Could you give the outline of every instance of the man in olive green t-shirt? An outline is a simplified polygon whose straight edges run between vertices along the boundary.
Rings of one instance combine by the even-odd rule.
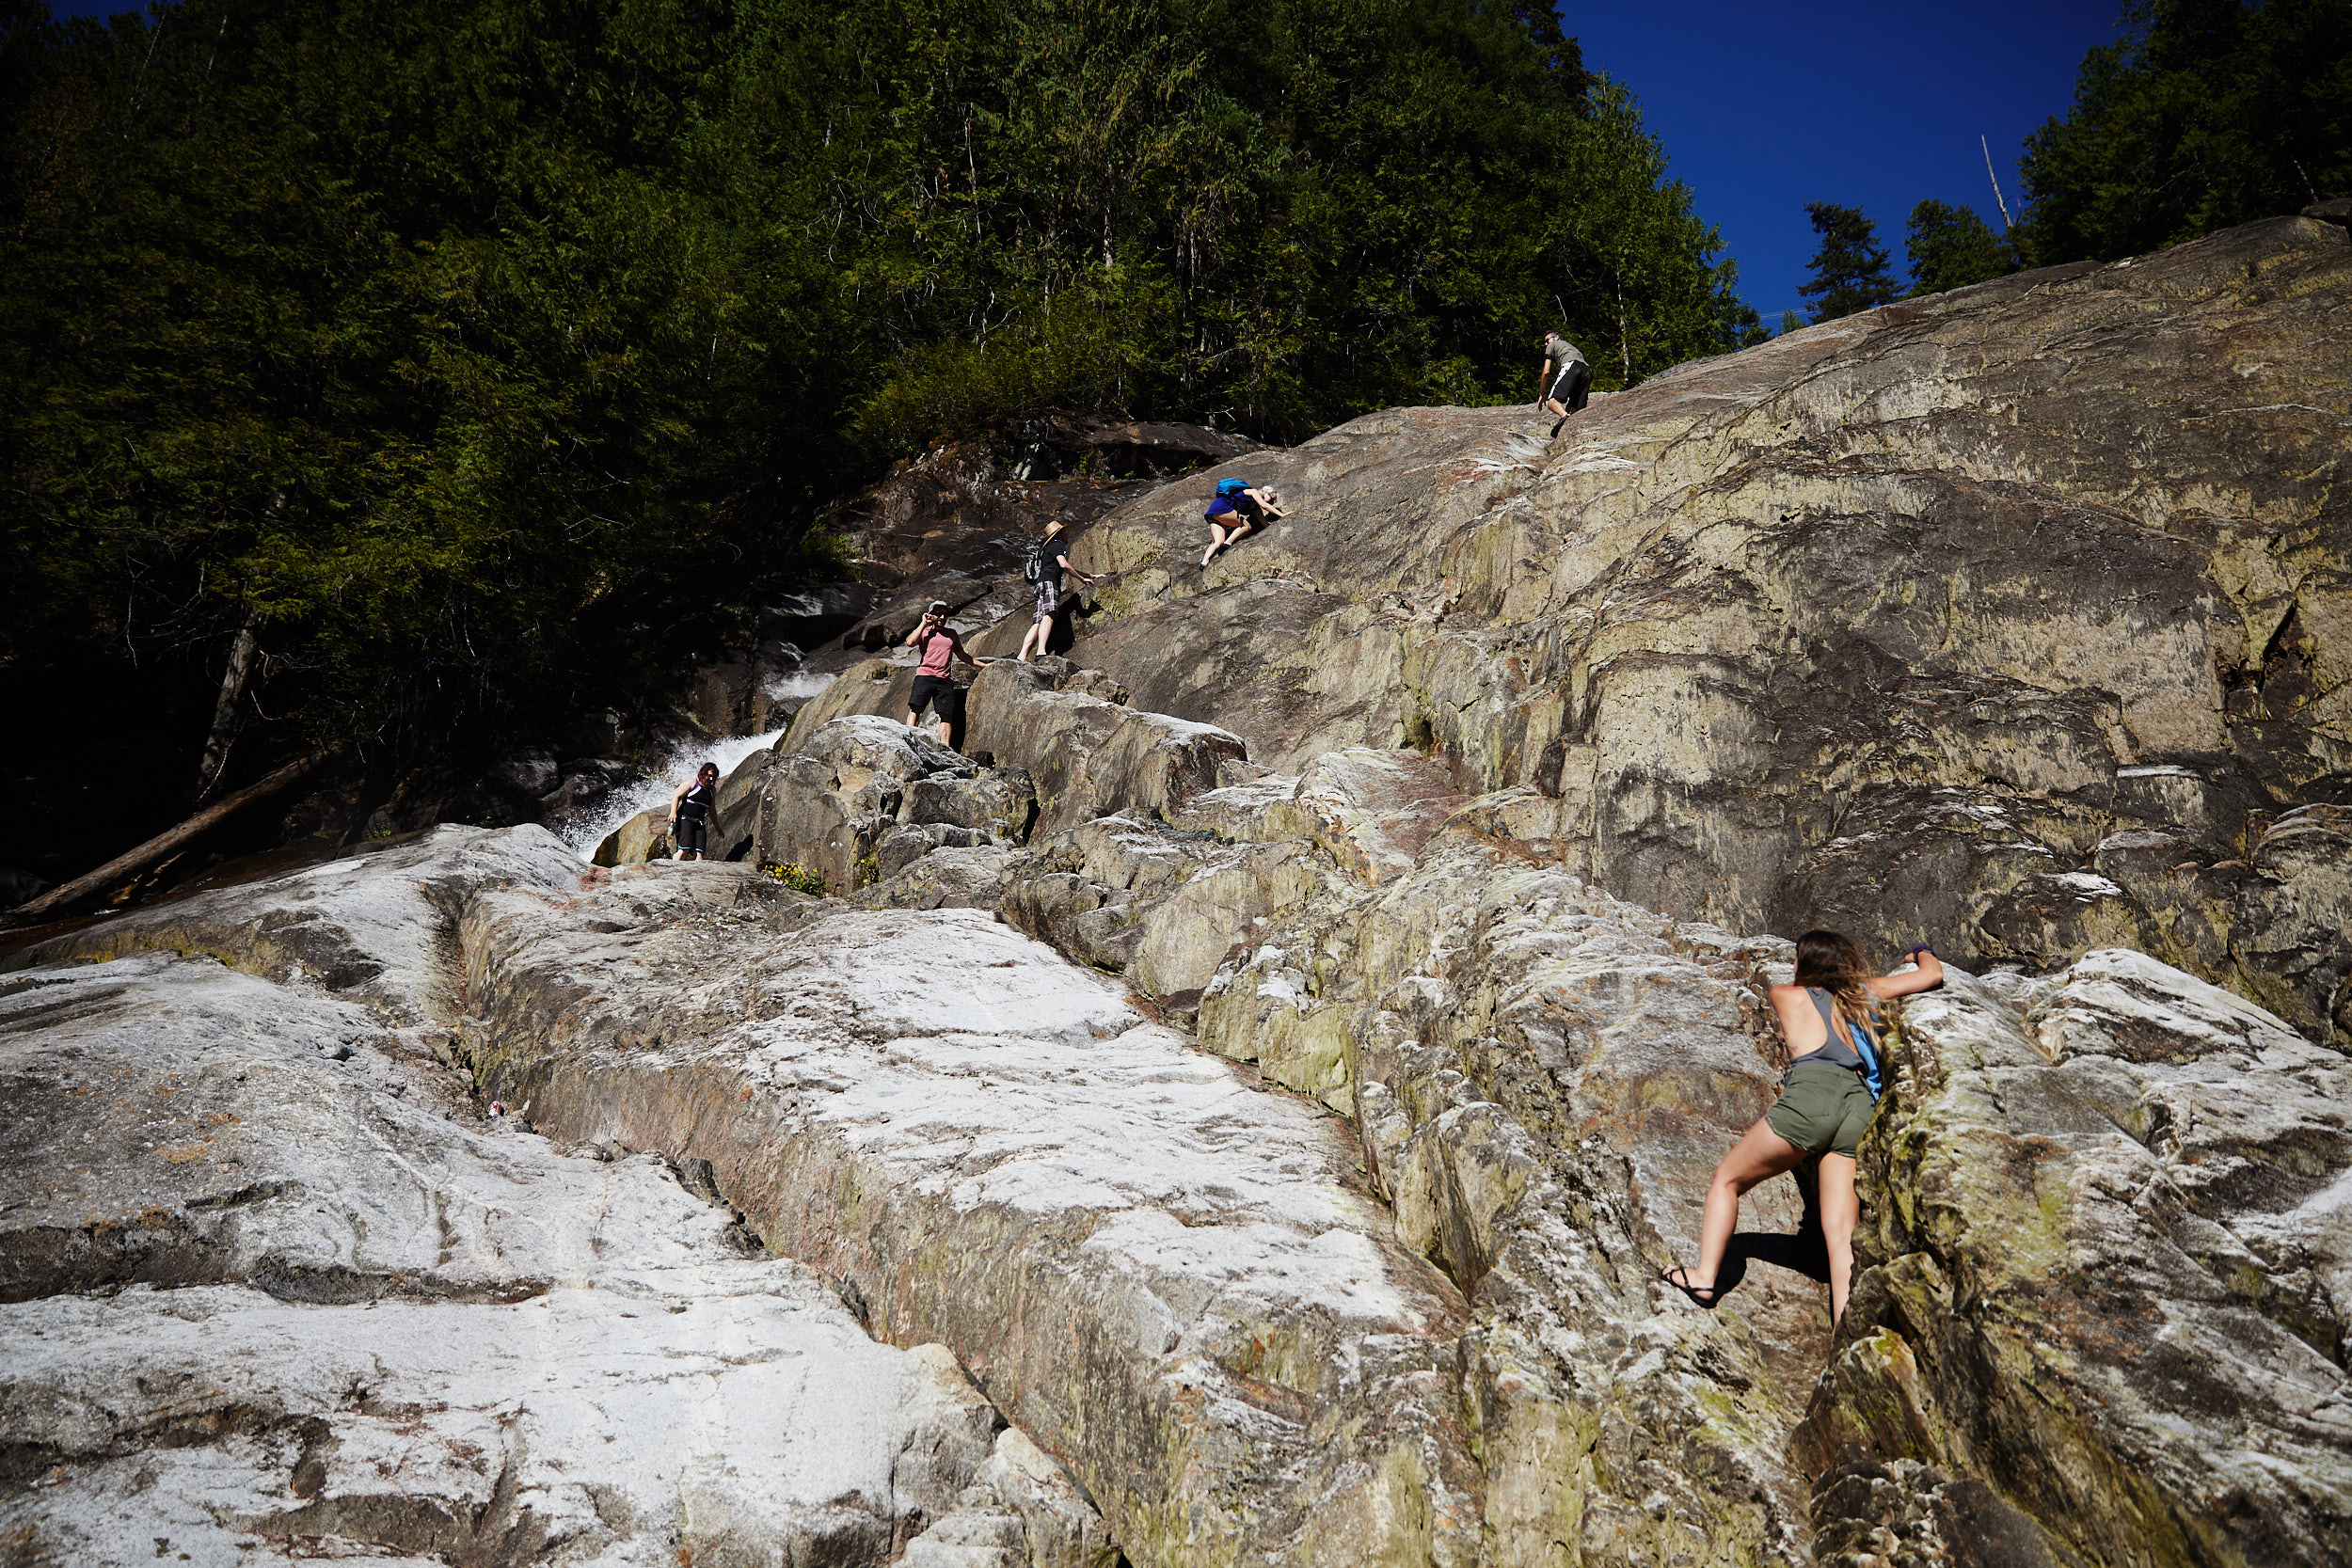
[[[1541,347],[1544,356],[1540,384],[1539,406],[1559,416],[1549,434],[1555,439],[1569,414],[1586,408],[1592,372],[1581,350],[1555,332],[1548,333]]]

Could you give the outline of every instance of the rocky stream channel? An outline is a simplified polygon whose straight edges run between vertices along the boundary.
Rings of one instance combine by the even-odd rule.
[[[710,864],[651,860],[652,823],[624,825],[591,864],[543,825],[439,825],[88,922],[12,953],[0,974],[0,1560],[11,1567],[334,1557],[416,1563],[1106,1568],[1839,1564],[2099,1568],[2344,1563],[2352,1543],[2352,245],[2340,223],[2298,216],[2124,262],[2039,271],[1811,328],[1597,399],[1553,441],[1529,408],[1403,408],[1124,492],[1079,534],[1074,563],[1100,577],[1065,655],[978,673],[959,752],[905,727],[904,606],[870,598],[832,648],[838,675],[724,780]],[[1774,1097],[1784,1058],[1762,994],[1815,924],[1842,926],[1883,956],[1931,939],[1953,978],[1908,1006],[1867,1143],[1855,1302],[1835,1333],[1801,1180],[1756,1190],[1712,1312],[1656,1280],[1692,1253],[1708,1171]],[[1016,561],[985,518],[952,562],[959,621],[981,654],[1010,652],[1026,621]],[[1200,570],[1197,515],[1216,477],[1241,471],[1287,494],[1291,517]]]

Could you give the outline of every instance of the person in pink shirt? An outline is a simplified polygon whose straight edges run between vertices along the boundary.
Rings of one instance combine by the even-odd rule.
[[[952,679],[951,663],[958,658],[976,669],[991,661],[973,658],[964,649],[959,634],[944,624],[950,609],[945,601],[935,600],[914,630],[905,638],[905,644],[921,650],[911,697],[908,726],[918,727],[923,710],[928,705],[936,716],[936,734],[941,745],[952,747],[953,728],[963,717],[963,693]]]

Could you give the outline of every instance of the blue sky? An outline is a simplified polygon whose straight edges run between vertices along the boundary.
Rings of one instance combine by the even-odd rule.
[[[2019,197],[2014,166],[2024,136],[2070,104],[2077,69],[2088,48],[2115,40],[2123,0],[1897,0],[1884,4],[1706,0],[1606,6],[1573,0],[1560,8],[1564,30],[1581,40],[1587,68],[1605,71],[1632,88],[1701,217],[1719,226],[1727,253],[1740,262],[1740,292],[1774,326],[1783,309],[1803,307],[1796,291],[1817,243],[1803,209],[1812,199],[1860,207],[1873,218],[1900,275],[1903,226],[1914,204],[1926,197],[1975,207],[2000,230],[1978,137],[1985,135],[2013,214]]]
[[[1673,0],[1600,5],[1573,0],[1561,8],[1564,30],[1581,40],[1586,64],[1627,83],[1640,99],[1647,126],[1663,140],[1674,176],[1692,187],[1698,214],[1720,228],[1727,253],[1740,262],[1741,294],[1772,324],[1803,303],[1796,291],[1817,243],[1803,210],[1811,199],[1860,207],[1873,217],[1900,273],[1903,225],[1913,205],[1927,197],[1975,207],[1999,228],[1978,136],[1986,135],[2004,188],[2016,211],[2015,160],[2024,135],[2067,108],[2084,52],[2114,39],[2123,0]],[[124,0],[52,0],[58,15],[139,8]]]

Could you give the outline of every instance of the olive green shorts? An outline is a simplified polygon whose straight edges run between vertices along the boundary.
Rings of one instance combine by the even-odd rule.
[[[1853,1158],[1877,1105],[1860,1074],[1832,1063],[1798,1061],[1790,1070],[1780,1099],[1764,1118],[1773,1132],[1808,1154],[1835,1153]]]

